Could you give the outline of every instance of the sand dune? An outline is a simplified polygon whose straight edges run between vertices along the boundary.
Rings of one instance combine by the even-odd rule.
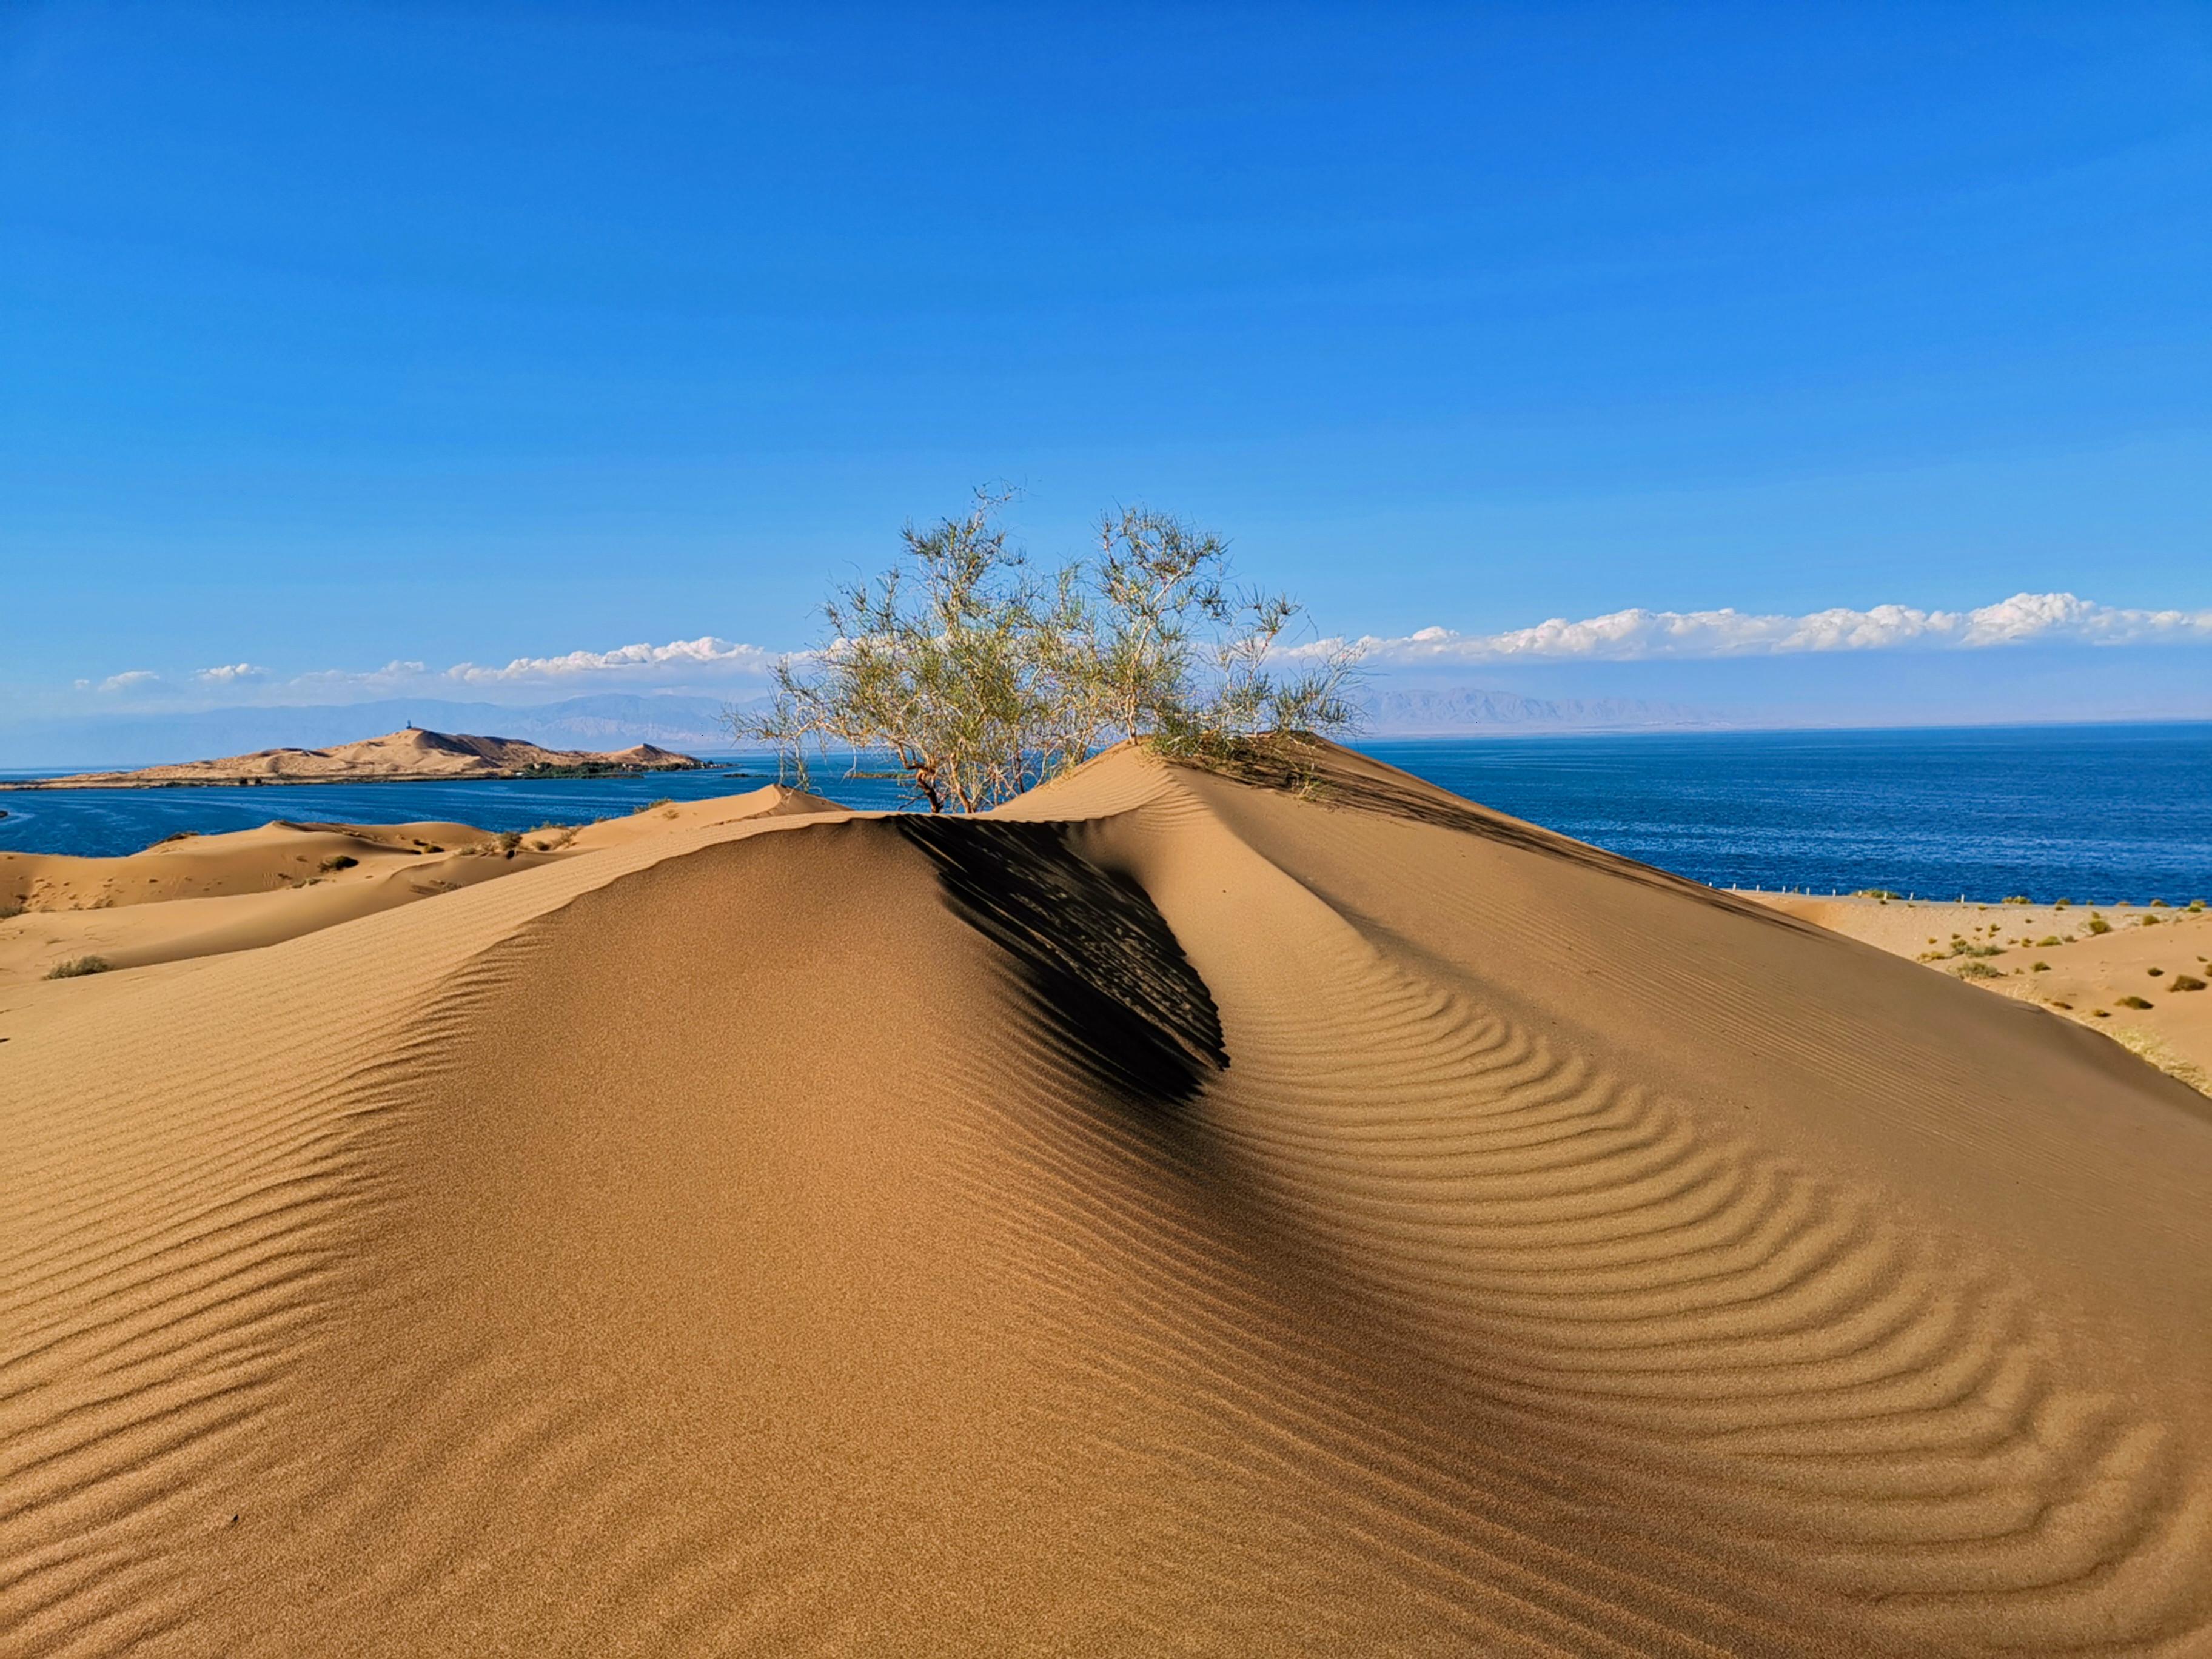
[[[544,828],[526,833],[511,848],[497,836],[462,824],[428,822],[375,826],[275,821],[255,830],[219,835],[177,836],[124,858],[0,853],[0,902],[23,914],[0,917],[0,987],[43,977],[58,964],[91,957],[119,969],[255,948],[534,867],[551,856],[567,856],[665,833],[672,825],[716,825],[757,816],[837,810],[832,802],[794,790],[772,787],[689,804],[657,803],[635,814],[577,828]]]
[[[637,772],[696,769],[697,760],[643,743],[617,752],[553,750],[524,739],[444,733],[410,727],[382,736],[324,749],[285,747],[214,759],[0,784],[0,788],[111,787],[501,778],[524,775],[537,769]]]
[[[510,877],[254,950],[0,992],[0,1630],[33,1653],[886,1652],[1893,1653],[2207,1650],[2212,1626],[2212,1108],[2092,1033],[1830,933],[1502,818],[1344,751],[1316,750],[1304,793],[1173,769],[1126,749],[985,820],[652,814]]]

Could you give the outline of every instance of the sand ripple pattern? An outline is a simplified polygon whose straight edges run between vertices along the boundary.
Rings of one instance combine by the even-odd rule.
[[[1627,892],[1665,937],[1720,940],[1732,957],[1831,970],[1829,947],[1806,930],[1424,794],[1409,779],[1322,808],[1114,757],[993,823],[787,822],[637,842],[236,957],[33,990],[33,1011],[61,1009],[0,1052],[0,1651],[1741,1654],[2212,1651],[2212,1519],[2191,1346],[2148,1340],[2106,1371],[2086,1333],[2147,1324],[2140,1297],[2106,1325],[2073,1303],[2061,1248],[2006,1251],[2013,1210],[1961,1188],[1957,1218],[1927,1214],[1908,1170],[1796,1130],[1896,1084],[1857,1004],[1761,1010],[1697,1047],[1721,1077],[1718,1044],[1754,1057],[1793,1044],[1830,1091],[1814,1109],[1734,1054],[1735,1093],[1683,1086],[1665,1011],[1732,982],[1677,951],[1632,1019],[1619,981],[1563,981],[1468,945],[1484,906],[1516,907],[1512,925],[1603,938],[1594,893]],[[2178,1169],[2197,1155],[2126,1074],[2052,1070]],[[2202,1227],[2172,1226],[2108,1278],[2202,1282]],[[1982,1003],[1942,986],[1929,1044],[1981,1040]],[[1849,959],[1869,1002],[1922,970]],[[1434,891],[1399,907],[1345,896],[1383,871],[1391,892]],[[2057,1090],[2019,1113],[2069,1125]]]
[[[2154,1648],[2202,1638],[2212,1520],[2202,1480],[2164,1424],[2057,1361],[2025,1282],[1961,1240],[1891,1224],[1881,1195],[1817,1177],[1535,1030],[1500,997],[1376,941],[1249,849],[1227,901],[1241,933],[1302,941],[1298,951],[1224,949],[1230,917],[1213,894],[1164,907],[1208,981],[1231,1059],[1176,1155],[1224,1194],[1257,1182],[1261,1277],[1358,1328],[1378,1370],[1421,1378],[1428,1399],[1404,1433],[1417,1488],[1573,1492],[1572,1503],[1529,1523],[1528,1543],[1604,1548],[1698,1598],[1731,1604],[1788,1647],[1847,1620],[1867,1643],[1945,1650]],[[1092,831],[1097,856],[1139,870],[1199,861],[1188,839],[1219,842],[1218,825],[1172,800]],[[1209,1362],[1224,1380],[1252,1366],[1230,1321],[1211,1340]],[[1674,1612],[1686,1638],[1702,1620],[1686,1601]]]

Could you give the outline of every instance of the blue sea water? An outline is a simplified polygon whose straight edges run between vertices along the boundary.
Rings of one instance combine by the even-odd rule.
[[[2109,902],[2212,897],[2212,722],[2131,726],[1648,734],[1483,740],[1370,741],[1358,745],[1373,756],[1494,808],[1714,885],[1831,890],[1878,887],[1929,896],[1990,901],[2011,895]]]
[[[1850,890],[1864,886],[1986,901],[2012,894],[2106,902],[2212,896],[2212,723],[2132,726],[1362,740],[1365,751],[1474,800],[1714,885]],[[774,762],[751,756],[702,772],[632,778],[0,793],[0,849],[116,855],[182,830],[215,833],[282,819],[371,823],[451,819],[497,830],[616,817],[661,797],[680,799],[734,793],[774,780]],[[902,804],[896,780],[842,778],[817,770],[811,787],[848,805],[880,810]]]

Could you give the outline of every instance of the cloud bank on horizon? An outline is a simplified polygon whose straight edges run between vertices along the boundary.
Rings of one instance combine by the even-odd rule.
[[[1798,616],[1747,613],[1730,608],[1689,612],[1630,609],[1577,621],[1560,617],[1504,633],[1470,635],[1433,626],[1396,639],[1367,636],[1357,641],[1370,662],[1389,665],[1551,660],[1706,659],[1808,653],[1922,648],[1972,649],[2033,643],[2074,643],[2102,646],[2212,641],[2212,611],[2113,607],[2066,593],[2019,593],[1993,605],[1961,611],[1927,611],[1897,604],[1862,610],[1838,607]]]
[[[1717,610],[1686,612],[1634,608],[1579,620],[1559,618],[1499,633],[1472,635],[1435,625],[1401,637],[1364,636],[1355,641],[1370,664],[1385,667],[1454,666],[1528,662],[1703,660],[1825,653],[1918,649],[1972,650],[2032,644],[2115,646],[2212,643],[2212,610],[2117,608],[2068,593],[2021,593],[1989,605],[1956,612],[1887,604],[1863,610],[1838,607],[1797,616]],[[245,662],[199,670],[176,681],[143,668],[76,682],[76,689],[107,695],[167,693],[173,686],[311,696],[322,702],[349,692],[364,696],[435,688],[568,687],[592,682],[658,685],[709,680],[758,678],[788,653],[705,635],[691,640],[514,659],[502,666],[463,662],[437,672],[419,660],[394,660],[374,671],[317,671],[281,680]],[[1286,656],[1314,652],[1342,641],[1332,640],[1286,647]]]

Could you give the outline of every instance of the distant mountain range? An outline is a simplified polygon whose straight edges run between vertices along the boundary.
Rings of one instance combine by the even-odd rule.
[[[722,718],[725,708],[758,707],[766,698],[607,693],[526,707],[416,698],[345,705],[226,708],[188,713],[100,715],[0,722],[0,769],[94,769],[161,764],[282,746],[324,749],[409,726],[517,738],[558,749],[609,750],[643,743],[687,752],[726,752],[735,746]],[[1550,699],[1478,688],[1398,688],[1384,684],[1366,691],[1362,731],[1374,736],[1449,735],[1509,730],[1589,730],[1696,726],[1720,724],[1694,710],[1624,699]]]
[[[1721,723],[1692,709],[1620,698],[1550,699],[1472,687],[1371,689],[1362,700],[1365,713],[1363,731],[1378,736],[1457,735],[1513,728],[1567,731],[1716,726]]]

